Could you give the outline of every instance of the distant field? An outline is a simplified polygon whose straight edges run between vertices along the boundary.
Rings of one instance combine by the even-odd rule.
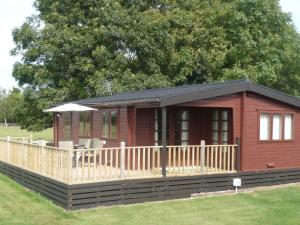
[[[26,137],[30,135],[30,132],[26,131],[28,130],[21,129],[18,127],[17,126],[11,127],[0,126],[0,137],[10,136],[19,137]],[[53,142],[53,128],[51,128],[38,132],[33,132],[33,139],[36,140],[41,139],[46,140],[50,142]]]

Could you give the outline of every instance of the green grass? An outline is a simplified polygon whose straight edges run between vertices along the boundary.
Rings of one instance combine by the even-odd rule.
[[[0,137],[12,136],[15,137],[28,137],[30,134],[31,133],[26,130],[16,126],[12,127],[10,127],[0,126]],[[33,132],[33,139],[36,140],[41,139],[53,142],[53,129],[51,128],[38,132]]]
[[[2,175],[0,175],[0,224],[22,224],[26,225],[35,224],[70,224],[74,225],[79,224],[103,224],[107,225],[111,224],[142,225],[209,225],[216,225],[220,224],[225,225],[259,225],[264,224],[281,225],[300,224],[300,187],[296,186],[279,189],[264,191],[257,191],[253,193],[246,193],[230,196],[223,196],[204,198],[148,203],[125,206],[103,207],[89,210],[68,212],[56,206],[49,201],[41,197],[37,194],[26,189]]]

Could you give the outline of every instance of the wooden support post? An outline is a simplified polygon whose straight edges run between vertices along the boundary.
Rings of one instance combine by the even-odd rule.
[[[121,179],[125,179],[125,142],[122,141],[120,145],[121,150],[120,155],[120,175]]]
[[[237,149],[236,150],[236,171],[239,172],[240,172],[241,168],[241,159],[240,144],[240,138],[236,138]]]
[[[167,111],[166,107],[162,107],[162,147],[162,173],[163,177],[166,177],[166,170],[167,156],[166,147],[167,143],[166,139],[167,119]]]
[[[205,171],[205,140],[201,140],[200,145],[201,145],[200,162],[201,173],[204,173]]]

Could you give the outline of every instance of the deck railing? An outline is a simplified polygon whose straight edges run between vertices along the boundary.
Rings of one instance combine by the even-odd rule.
[[[32,141],[32,135],[28,136],[30,137],[25,136],[27,137],[23,136],[25,137],[9,137],[11,136],[5,137],[0,137],[1,140],[6,140],[16,142],[27,143],[31,143]]]
[[[37,145],[0,139],[0,161],[61,181],[68,184],[77,183],[138,178],[151,177],[161,177],[164,164],[167,176],[172,176],[236,172],[236,165],[237,145],[206,145],[203,141],[200,145],[178,146],[166,146],[166,160],[165,164],[163,163],[164,157],[162,146],[150,146],[128,147],[122,142],[120,147],[95,149],[76,149],[72,150],[49,147],[45,147]]]

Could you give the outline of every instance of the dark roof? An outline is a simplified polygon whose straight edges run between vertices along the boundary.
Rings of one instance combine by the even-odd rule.
[[[152,103],[155,103],[160,106],[165,106],[179,104],[192,101],[206,99],[225,95],[248,91],[253,92],[300,108],[300,100],[297,98],[275,90],[244,80],[236,80],[232,81],[228,81],[217,83],[210,83],[187,85],[177,87],[153,89],[122,93],[109,96],[105,96],[73,101],[75,103],[85,105],[113,106],[124,105]]]

